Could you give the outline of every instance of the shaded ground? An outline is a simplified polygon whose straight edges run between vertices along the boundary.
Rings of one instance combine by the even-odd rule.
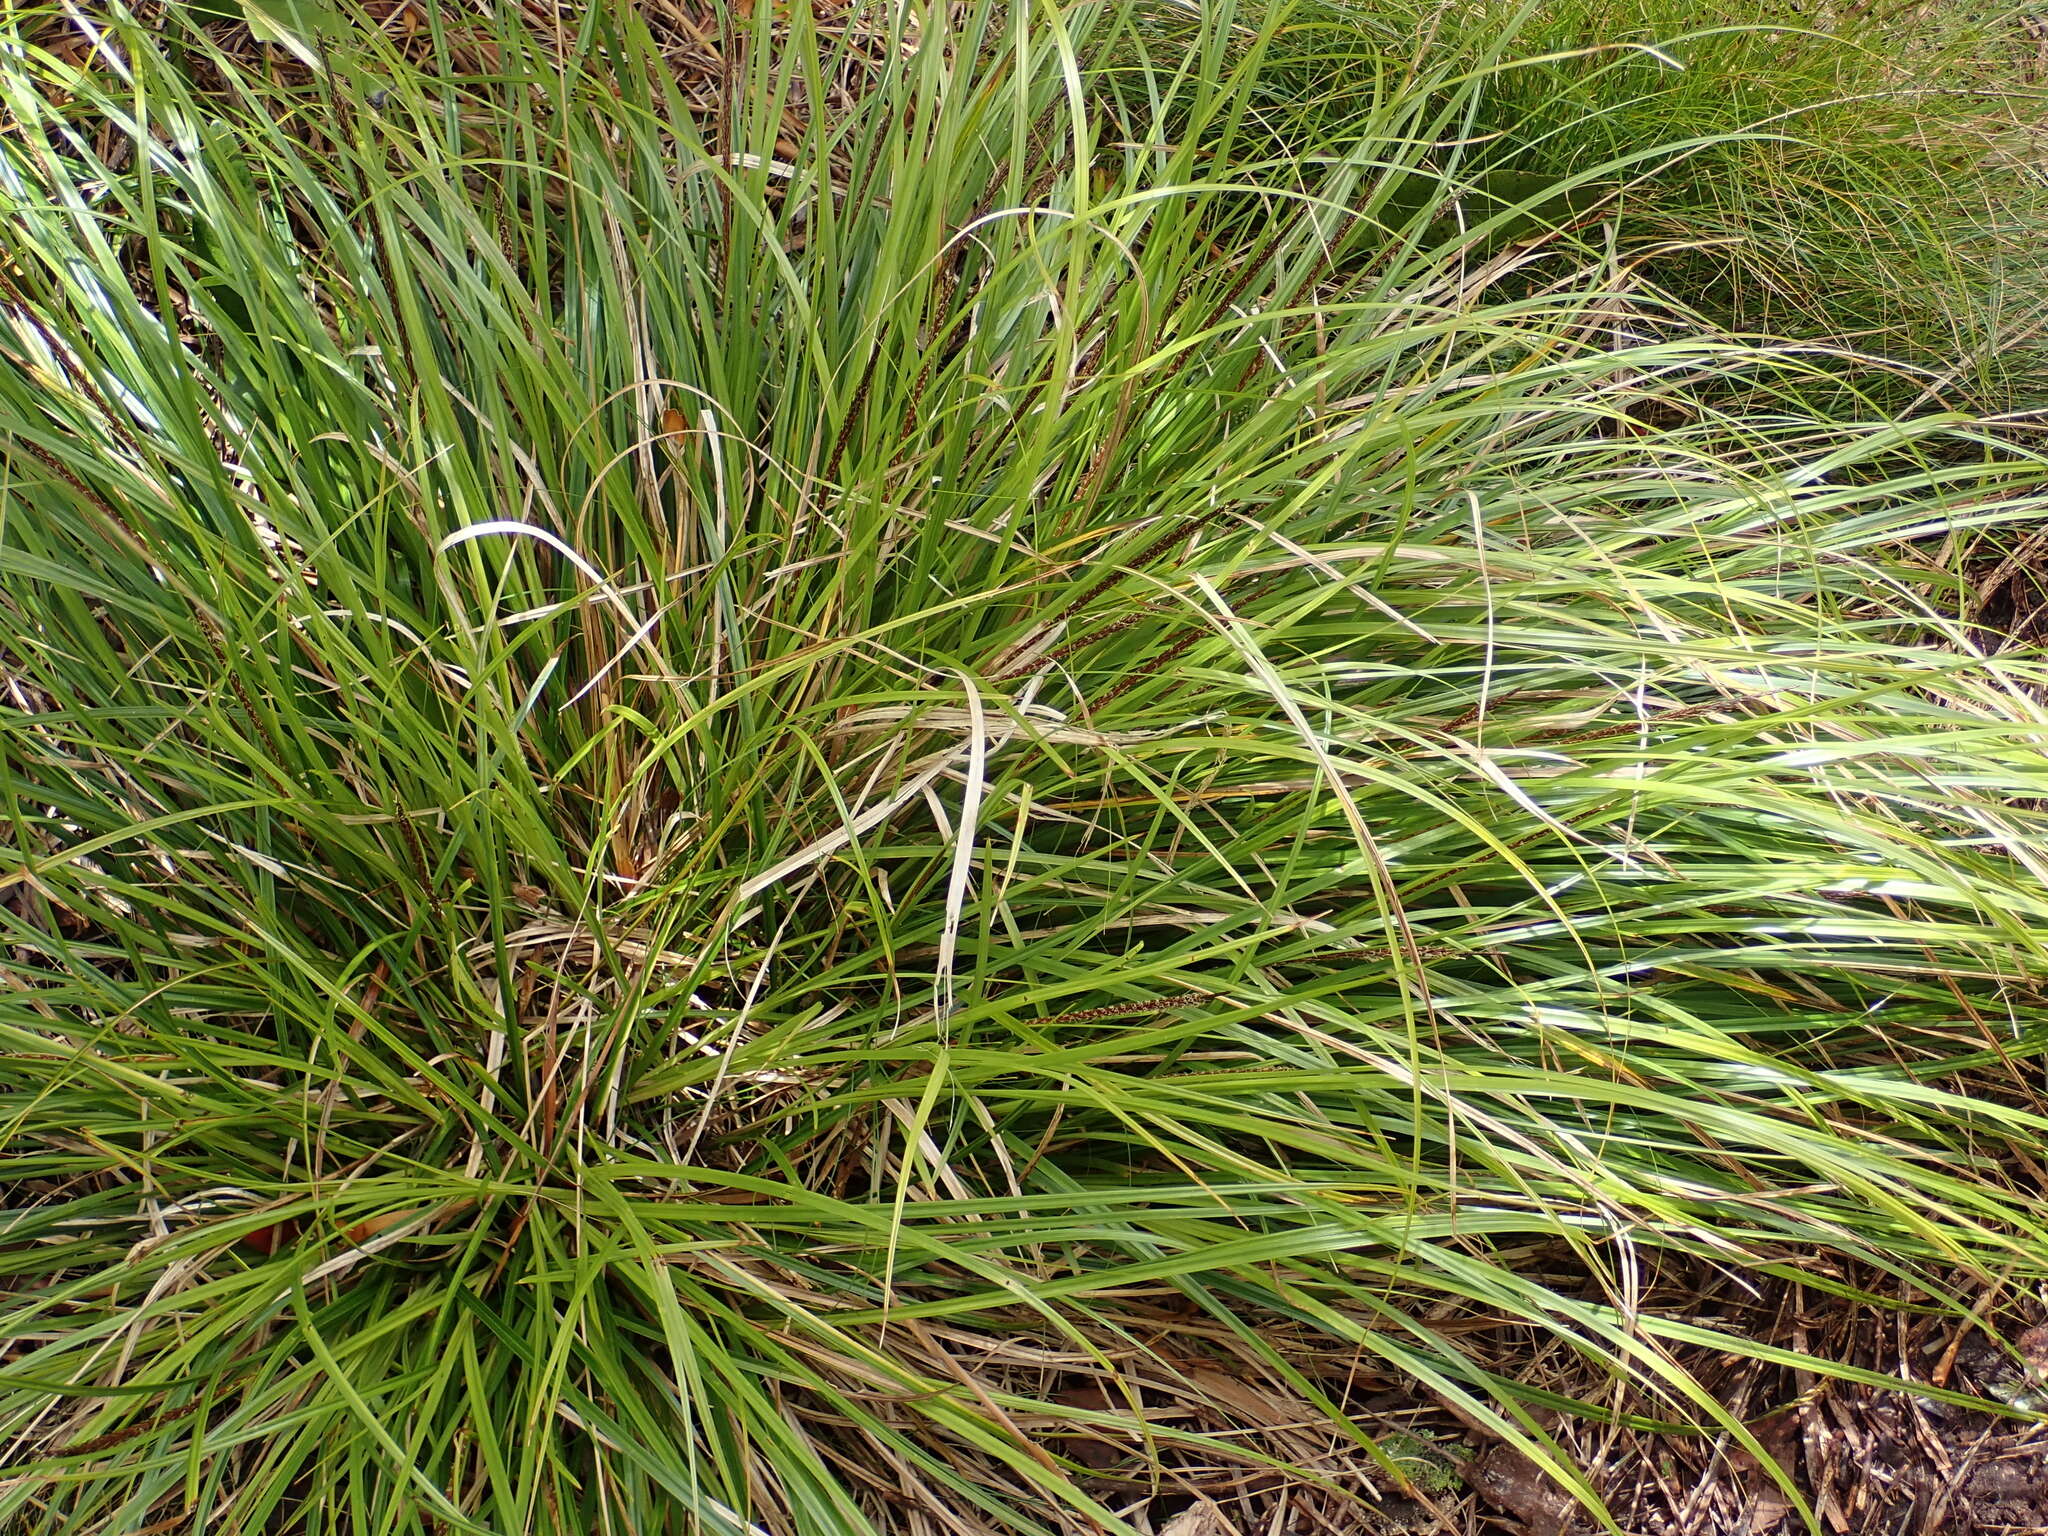
[[[2048,635],[2048,529],[2029,532],[2004,553],[1989,552],[1975,561],[1967,577],[1973,589],[1968,593],[1967,610],[1979,643],[1992,652],[2014,645],[2039,645]]]
[[[1890,1281],[1878,1305],[1782,1280],[1747,1280],[1701,1267],[1690,1299],[1672,1285],[1646,1299],[1646,1309],[1729,1330],[1759,1342],[2010,1406],[2012,1413],[1959,1406],[1905,1391],[1821,1378],[1779,1365],[1697,1349],[1678,1357],[1746,1426],[1826,1531],[1841,1536],[2037,1536],[2048,1531],[2048,1428],[2036,1415],[2048,1406],[2048,1330],[2038,1303],[1985,1294],[1969,1320],[1936,1310]],[[1786,1536],[1808,1529],[1792,1497],[1735,1438],[1663,1434],[1593,1423],[1553,1421],[1552,1430],[1592,1474],[1628,1536]],[[1459,1485],[1428,1501],[1386,1502],[1380,1532],[1405,1536],[1496,1532],[1516,1536],[1579,1536],[1599,1529],[1514,1450],[1482,1441],[1433,1402],[1386,1404],[1380,1419],[1390,1428],[1435,1443],[1434,1457]],[[1597,1396],[1598,1377],[1575,1358],[1531,1358],[1517,1375],[1535,1387]],[[1511,1367],[1515,1347],[1558,1351],[1515,1328],[1499,1338],[1500,1366]],[[1617,1401],[1614,1409],[1646,1411],[1646,1404]]]
[[[2048,1427],[2017,1417],[1744,1361],[1715,1366],[1703,1360],[1696,1367],[1721,1400],[1737,1412],[1831,1532],[2048,1532]],[[2037,1370],[2048,1363],[2048,1338],[2035,1308],[1999,1310],[1996,1296],[1982,1297],[1982,1320],[1864,1305],[1806,1287],[1778,1285],[1750,1298],[1730,1284],[1700,1310],[1753,1337],[1823,1358],[2028,1409],[2041,1406]],[[1607,1491],[1626,1527],[1653,1536],[1791,1532],[1804,1526],[1791,1501],[1749,1454],[1729,1442],[1670,1440],[1585,1448],[1603,1469]]]

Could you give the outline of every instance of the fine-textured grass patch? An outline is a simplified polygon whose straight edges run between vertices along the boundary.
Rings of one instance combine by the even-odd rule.
[[[1926,1278],[2044,1272],[2042,1219],[2001,1168],[2048,1125],[2020,1086],[2040,1049],[2048,773],[2037,661],[1987,657],[1895,567],[1897,551],[2039,515],[2040,471],[1952,418],[1814,420],[1803,363],[1696,338],[1619,345],[1610,253],[1551,230],[1552,186],[1470,216],[1467,126],[1490,78],[1328,31],[1314,70],[1280,17],[988,3],[946,16],[723,15],[721,90],[700,97],[630,15],[383,32],[289,33],[252,61],[111,19],[89,54],[12,37],[0,145],[0,777],[11,825],[0,855],[0,1526],[35,1533],[1120,1531],[1233,1478],[1340,1519],[1414,1473],[1360,1406],[1387,1382],[1420,1382],[1584,1492],[1549,1446],[1543,1401],[1468,1355],[1461,1319],[1519,1319],[1631,1379],[1676,1424],[1722,1415],[1670,1358],[1703,1330],[1638,1302],[1663,1254],[1827,1278],[1830,1255]],[[1740,381],[1746,415],[1717,415],[1699,380]]]
[[[1864,371],[1862,386],[1883,391],[1892,409],[2037,410],[2048,400],[2048,291],[2034,246],[2048,213],[2048,139],[2043,138],[2039,44],[2017,13],[2004,7],[1820,5],[1744,0],[1711,11],[1663,0],[1536,0],[1513,11],[1372,0],[1331,7],[1333,25],[1370,32],[1390,51],[1459,58],[1481,71],[1510,55],[1522,66],[1494,72],[1474,98],[1469,127],[1475,148],[1507,183],[1537,186],[1637,155],[1606,180],[1613,198],[1596,212],[1615,226],[1631,279],[1677,291],[1725,327],[1846,346],[1908,365],[1889,374]]]

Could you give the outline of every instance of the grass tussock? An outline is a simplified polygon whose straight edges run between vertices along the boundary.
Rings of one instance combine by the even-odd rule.
[[[0,1526],[34,1532],[1123,1531],[1227,1494],[1350,1521],[1419,1464],[1364,1406],[1389,1382],[1418,1384],[1591,1500],[1550,1433],[1564,1410],[1463,1345],[1462,1319],[1519,1320],[1632,1386],[1672,1424],[1730,1418],[1674,1360],[1714,1334],[1642,1297],[1665,1258],[1824,1281],[1848,1261],[1934,1286],[2048,1270],[2024,1149],[2048,1124],[2026,1085],[2043,1045],[2048,777],[2039,661],[1983,651],[1938,573],[1954,541],[2039,517],[2042,467],[1955,416],[1812,415],[1825,366],[1677,325],[1537,188],[1474,217],[1471,121],[1498,75],[1325,30],[1313,70],[1279,16],[986,3],[952,13],[719,15],[726,87],[707,108],[633,15],[310,34],[230,57],[202,30],[107,21],[83,55],[18,19],[0,85],[0,690],[0,1149]]]

